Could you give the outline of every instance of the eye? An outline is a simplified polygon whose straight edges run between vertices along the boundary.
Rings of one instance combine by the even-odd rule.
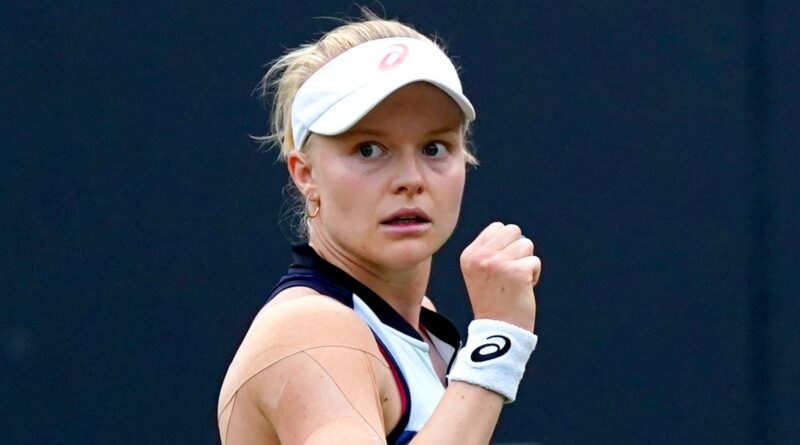
[[[426,156],[435,157],[442,157],[449,153],[449,151],[445,143],[439,142],[432,142],[428,144],[423,148],[423,152]]]
[[[366,158],[376,158],[384,154],[384,150],[379,144],[372,142],[361,144],[358,148],[358,153],[361,157]]]

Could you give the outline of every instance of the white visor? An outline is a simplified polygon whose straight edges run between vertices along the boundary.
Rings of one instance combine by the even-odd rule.
[[[412,38],[386,38],[371,41],[355,46],[330,61],[308,78],[297,92],[292,105],[292,130],[296,149],[302,147],[311,133],[326,135],[338,135],[348,130],[384,99],[398,89],[413,82],[424,81],[433,84],[449,95],[461,109],[467,122],[476,119],[473,106],[463,93],[461,83],[456,70],[449,58],[435,45],[429,42]]]

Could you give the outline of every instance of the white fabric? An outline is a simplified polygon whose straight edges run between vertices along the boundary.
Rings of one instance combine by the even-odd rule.
[[[356,312],[370,327],[397,363],[403,378],[408,387],[410,395],[408,402],[409,419],[405,432],[418,432],[430,417],[444,393],[445,388],[436,373],[431,362],[429,354],[429,345],[425,342],[407,335],[381,322],[377,315],[354,293],[353,298],[353,307]],[[431,338],[436,338],[431,334]]]
[[[327,63],[306,80],[297,92],[292,104],[292,130],[296,148],[302,147],[311,132],[324,135],[336,135],[347,131],[379,103],[397,89],[417,81],[426,81],[440,88],[458,104],[468,122],[475,119],[475,110],[463,93],[461,83],[456,70],[449,58],[435,45],[429,42],[412,38],[386,38],[366,42],[351,48]]]
[[[468,328],[467,344],[459,351],[455,362],[448,376],[449,381],[462,381],[488,389],[504,396],[507,404],[515,400],[519,384],[524,373],[526,364],[536,346],[538,339],[536,335],[517,326],[497,320],[478,319],[471,322]]]

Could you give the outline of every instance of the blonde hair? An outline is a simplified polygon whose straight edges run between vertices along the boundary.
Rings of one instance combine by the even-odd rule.
[[[266,136],[254,138],[263,145],[280,147],[280,160],[285,160],[296,147],[291,128],[291,111],[294,98],[301,85],[315,72],[328,62],[349,49],[366,42],[377,39],[395,37],[410,37],[430,42],[436,45],[444,52],[446,48],[436,39],[429,38],[407,25],[394,20],[381,18],[366,8],[362,8],[363,19],[356,21],[348,21],[326,33],[316,42],[305,44],[288,52],[274,61],[265,75],[259,83],[257,89],[263,99],[272,98],[270,132]],[[467,164],[477,165],[477,160],[469,147],[467,139],[469,124],[465,121],[465,153]]]

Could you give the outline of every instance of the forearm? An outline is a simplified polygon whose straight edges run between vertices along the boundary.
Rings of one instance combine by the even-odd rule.
[[[455,444],[459,445],[488,444],[496,427],[504,401],[503,396],[478,386],[459,381],[453,381],[449,385],[441,401],[429,420],[410,443],[416,445],[440,444],[444,445]]]
[[[470,325],[467,342],[462,348],[448,374],[449,385],[442,399],[428,422],[418,436],[420,444],[488,444],[495,428],[504,402],[515,400],[519,383],[523,376],[526,364],[537,343],[537,336],[517,326],[495,320],[474,320]]]
[[[488,444],[496,427],[504,402],[514,400],[527,362],[537,343],[537,338],[533,333],[536,310],[536,302],[533,288],[539,280],[541,260],[532,254],[534,247],[531,240],[523,236],[518,226],[496,222],[489,225],[462,253],[460,261],[471,303],[476,318],[470,325],[467,343],[461,350],[448,375],[449,385],[442,399],[431,417],[411,443],[416,445],[425,444],[448,444],[459,445]]]

